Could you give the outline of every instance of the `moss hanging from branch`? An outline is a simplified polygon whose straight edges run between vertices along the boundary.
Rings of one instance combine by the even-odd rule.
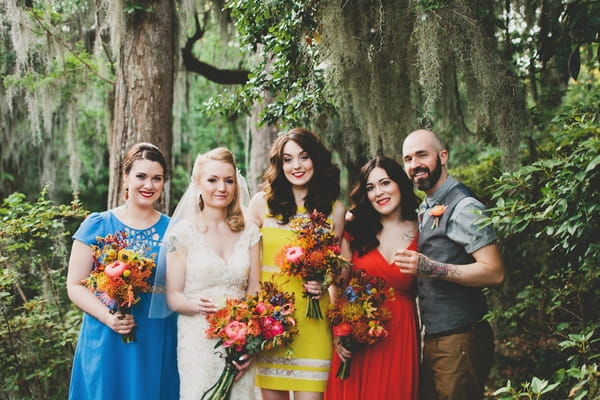
[[[411,98],[411,78],[409,74],[411,62],[414,58],[408,45],[413,17],[407,1],[381,1],[362,0],[342,3],[336,2],[324,2],[322,13],[322,43],[324,56],[329,66],[330,88],[339,100],[340,110],[349,110],[341,116],[347,121],[341,125],[350,124],[355,116],[359,129],[344,131],[344,141],[348,140],[360,143],[365,135],[368,139],[368,149],[358,147],[362,154],[353,154],[355,159],[366,154],[382,153],[393,156],[401,154],[402,136],[416,126],[415,110]],[[351,132],[360,137],[350,138],[346,137]]]
[[[0,101],[8,105],[8,115],[2,115],[24,129],[2,130],[2,143],[14,143],[10,146],[2,146],[0,161],[12,171],[29,170],[38,167],[37,175],[42,177],[39,184],[43,186],[48,181],[56,183],[59,179],[56,172],[61,165],[69,165],[71,187],[75,189],[79,177],[80,163],[76,145],[64,146],[70,134],[69,142],[75,139],[72,133],[78,130],[78,118],[91,107],[105,107],[104,99],[98,104],[93,101],[99,97],[89,92],[96,82],[106,82],[98,87],[103,95],[113,87],[110,77],[110,50],[106,44],[108,28],[106,5],[99,1],[89,4],[78,4],[67,2],[32,2],[27,4],[14,0],[0,0],[0,13],[7,15],[6,21],[0,29],[0,35],[4,35],[1,47],[4,54],[13,54],[14,60],[3,73],[3,83],[5,90],[1,94]],[[59,159],[42,158],[41,154],[59,154]],[[105,114],[98,113],[102,126],[106,126]]]
[[[492,30],[485,29],[486,21],[479,11],[476,0],[444,1],[409,0],[405,1],[364,1],[342,2],[322,1],[322,49],[329,68],[330,89],[335,95],[341,110],[349,110],[341,116],[349,121],[355,116],[359,127],[356,132],[369,138],[367,154],[383,153],[395,156],[401,153],[401,143],[407,133],[416,128],[449,129],[441,135],[472,135],[499,143],[505,150],[507,166],[515,164],[519,138],[524,112],[524,94],[514,74],[501,60]]]
[[[505,151],[505,164],[510,167],[516,166],[520,130],[524,124],[525,107],[523,90],[516,77],[500,57],[492,31],[485,29],[481,15],[478,15],[477,2],[473,0],[461,0],[445,3],[444,6],[417,15],[413,37],[417,51],[417,67],[424,100],[423,112],[426,117],[432,118],[436,109],[439,113],[440,98],[459,95],[441,70],[456,69],[466,90],[466,102],[469,111],[467,124],[477,136],[486,138],[491,135]],[[457,115],[444,115],[443,118],[457,118]]]

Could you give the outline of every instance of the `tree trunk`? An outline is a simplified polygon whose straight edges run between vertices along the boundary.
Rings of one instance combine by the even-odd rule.
[[[120,49],[118,67],[116,75],[114,108],[111,132],[109,137],[110,169],[108,204],[109,209],[118,205],[124,200],[122,182],[121,161],[129,146],[141,141],[150,142],[158,146],[170,162],[172,142],[172,109],[173,105],[175,24],[175,4],[173,0],[156,0],[143,3],[152,10],[143,11],[139,10],[127,16]],[[170,185],[166,184],[160,207],[162,211],[168,210],[170,195]]]
[[[250,120],[251,142],[251,155],[248,168],[248,185],[251,196],[260,190],[260,185],[265,171],[269,163],[268,155],[273,142],[277,138],[278,128],[271,126],[258,127],[259,115],[266,105],[272,102],[271,96],[265,92],[261,102],[256,103],[252,110]]]

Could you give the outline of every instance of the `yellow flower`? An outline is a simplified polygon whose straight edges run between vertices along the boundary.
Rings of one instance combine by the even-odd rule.
[[[118,255],[118,259],[123,262],[125,263],[129,263],[133,258],[134,256],[134,252],[131,250],[125,249],[123,249],[119,251]]]

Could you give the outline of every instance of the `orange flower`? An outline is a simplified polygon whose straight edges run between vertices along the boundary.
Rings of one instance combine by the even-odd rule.
[[[430,215],[434,217],[434,218],[431,229],[433,230],[434,229],[438,226],[439,222],[439,218],[443,215],[447,207],[446,205],[435,205],[430,211]]]
[[[439,217],[443,215],[447,207],[446,205],[435,205],[430,211],[430,215],[435,217]]]

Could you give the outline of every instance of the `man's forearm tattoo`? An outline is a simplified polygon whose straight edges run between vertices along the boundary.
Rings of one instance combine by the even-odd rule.
[[[455,268],[451,268],[451,264],[444,263],[432,260],[425,256],[420,254],[418,259],[417,268],[417,272],[422,275],[438,277],[455,276],[460,275],[460,271]]]

